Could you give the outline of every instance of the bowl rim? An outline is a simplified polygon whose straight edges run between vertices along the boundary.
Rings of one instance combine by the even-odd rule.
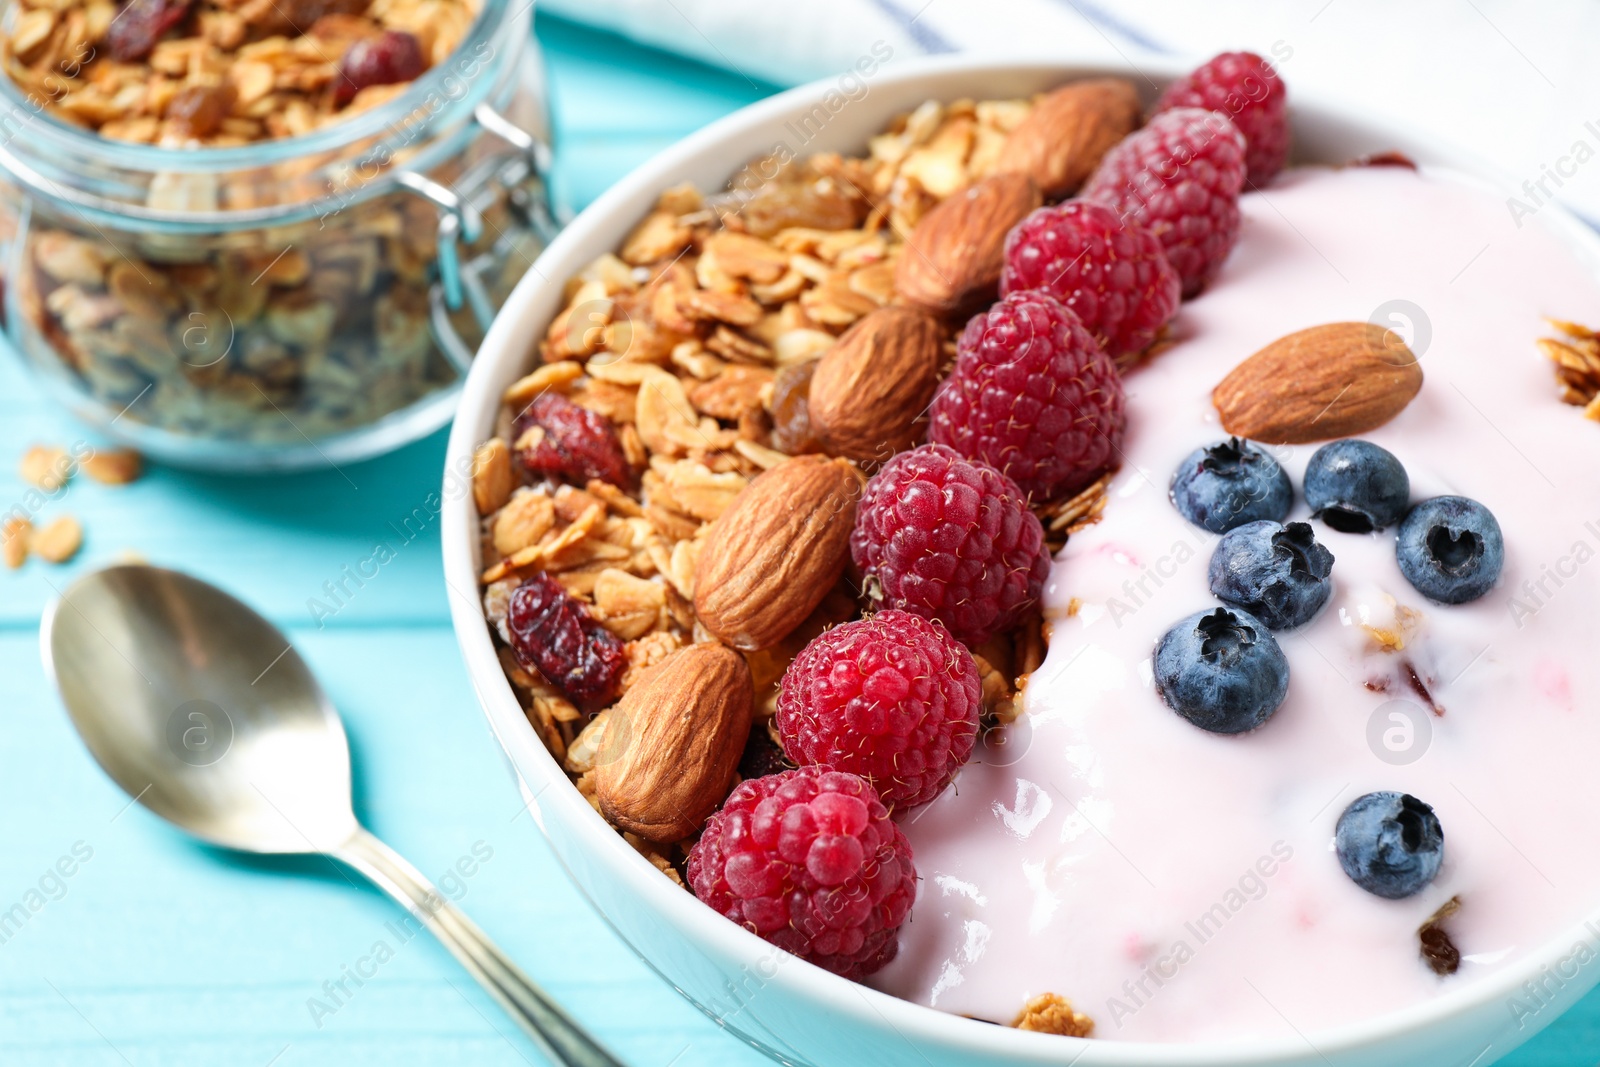
[[[484,342],[464,385],[447,449],[441,522],[443,560],[454,628],[473,685],[492,732],[506,753],[542,832],[546,818],[572,824],[597,863],[706,949],[753,970],[775,951],[769,943],[718,915],[665,878],[594,811],[531,729],[497,658],[478,592],[476,563],[478,527],[469,484],[473,452],[492,426],[500,403],[497,381],[508,363],[520,373],[529,365],[531,341],[518,312],[547,284],[560,285],[584,263],[567,259],[641,193],[656,194],[693,161],[744,138],[753,158],[762,148],[751,136],[766,123],[819,104],[837,80],[825,77],[738,109],[654,155],[600,195],[551,243],[511,294]],[[1197,1042],[1141,1042],[1066,1038],[1017,1030],[943,1012],[833,975],[790,956],[769,983],[828,1011],[839,1013],[868,1028],[910,1034],[963,1053],[1001,1062],[1037,1064],[1069,1062],[1132,1067],[1222,1067],[1316,1061],[1436,1030],[1515,995],[1546,966],[1570,953],[1575,943],[1600,944],[1600,905],[1513,965],[1425,1001],[1385,1014],[1303,1034]],[[1142,57],[1136,63],[1058,51],[1006,59],[966,55],[903,59],[873,78],[873,87],[905,86],[946,76],[1037,74],[1061,81],[1106,75],[1138,78],[1154,86],[1191,70],[1190,58]],[[1517,184],[1473,153],[1393,125],[1360,116],[1328,96],[1297,90],[1290,115],[1313,113],[1466,176],[1505,193]],[[1542,205],[1538,219],[1600,275],[1600,237],[1559,204]],[[748,1043],[778,1058],[785,1057],[680,989],[687,1000]],[[1582,967],[1563,988],[1587,989],[1600,979],[1600,969]],[[1536,1020],[1517,1036],[1524,1040],[1561,1013],[1539,1008]],[[558,859],[609,926],[612,922],[557,849]],[[624,938],[632,951],[661,973],[636,945]]]

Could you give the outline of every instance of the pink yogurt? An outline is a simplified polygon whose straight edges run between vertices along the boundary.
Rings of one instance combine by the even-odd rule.
[[[1548,331],[1540,316],[1600,321],[1600,286],[1538,219],[1518,227],[1498,196],[1443,178],[1377,168],[1288,172],[1268,193],[1245,196],[1242,238],[1218,280],[1176,318],[1177,345],[1130,374],[1126,454],[1102,522],[1074,536],[1055,564],[1045,595],[1053,626],[1048,658],[1026,689],[1026,712],[1004,750],[982,748],[942,797],[906,821],[922,882],[897,960],[872,981],[880,989],[946,1010],[1008,1023],[1031,995],[1058,992],[1095,1019],[1098,1039],[1172,1041],[1290,1035],[1386,1013],[1473,981],[1541,946],[1600,904],[1600,854],[1593,833],[1600,808],[1600,663],[1594,619],[1600,596],[1600,426],[1559,402],[1550,366],[1533,342]],[[1335,558],[1333,600],[1311,624],[1279,636],[1292,670],[1288,699],[1263,729],[1235,738],[1205,734],[1167,709],[1152,686],[1151,650],[1171,624],[1213,603],[1205,575],[1215,537],[1183,521],[1166,496],[1172,471],[1192,449],[1223,437],[1209,391],[1239,361],[1278,337],[1316,324],[1365,319],[1397,299],[1421,309],[1429,323],[1414,334],[1427,378],[1419,396],[1391,423],[1366,435],[1408,466],[1414,500],[1454,492],[1487,504],[1505,532],[1506,562],[1500,585],[1477,602],[1452,608],[1428,604],[1399,573],[1392,534],[1350,535],[1315,526]],[[1335,819],[1356,796],[1381,788],[1410,792],[1435,807],[1447,838],[1443,869],[1429,889],[1405,901],[1379,900],[1344,876],[1331,849]],[[1464,906],[1447,927],[1465,957],[1456,976],[1437,978],[1419,956],[1416,928],[1455,894]],[[1372,629],[1396,630],[1399,606],[1416,611],[1399,653],[1379,651]],[[1312,446],[1274,448],[1298,489]],[[1414,665],[1443,715],[1424,709],[1403,664]]]

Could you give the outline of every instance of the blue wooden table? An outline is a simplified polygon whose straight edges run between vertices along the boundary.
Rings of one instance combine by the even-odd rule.
[[[569,884],[528,818],[471,694],[448,622],[436,525],[404,540],[395,531],[438,485],[444,441],[442,433],[383,459],[344,469],[267,480],[158,471],[123,489],[77,480],[41,515],[76,514],[88,531],[84,550],[73,564],[0,576],[0,914],[21,903],[28,917],[18,928],[0,924],[0,1064],[11,1067],[89,1067],[127,1065],[512,1065],[544,1061],[439,947],[424,937],[405,941],[392,904],[322,860],[249,860],[197,846],[127,800],[92,764],[69,727],[41,671],[36,629],[43,606],[75,573],[129,553],[192,571],[248,599],[290,633],[345,715],[355,755],[358,810],[370,826],[437,880],[540,982],[634,1067],[736,1066],[763,1063],[657,980],[604,926]],[[537,29],[551,65],[561,146],[559,183],[579,206],[650,154],[693,129],[774,89],[543,18]],[[14,461],[30,443],[70,444],[94,436],[44,403],[16,366],[0,361],[0,512],[24,495]],[[1592,1067],[1600,1057],[1600,995],[1595,995],[1506,1062],[1515,1067]],[[341,568],[367,558],[384,541],[395,557],[333,617],[319,622],[306,605]]]

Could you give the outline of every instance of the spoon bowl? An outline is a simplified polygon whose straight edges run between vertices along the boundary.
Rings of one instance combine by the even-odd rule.
[[[94,758],[118,785],[155,813],[204,840],[235,849],[263,853],[323,852],[346,842],[359,827],[350,804],[350,757],[342,722],[303,660],[271,623],[231,595],[178,571],[126,564],[91,573],[73,584],[45,614],[42,627],[45,661],[70,716]]]
[[[199,579],[168,569],[123,564],[91,573],[77,580],[44,614],[40,635],[45,668],[93,758],[120,787],[146,808],[202,840],[255,853],[315,853],[335,858],[369,878],[421,921],[555,1062],[573,1067],[621,1067],[409,863],[361,826],[352,811],[350,750],[340,718],[307,666],[280,631],[244,603]]]

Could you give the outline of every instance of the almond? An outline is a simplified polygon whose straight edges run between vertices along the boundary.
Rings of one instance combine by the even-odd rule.
[[[1233,435],[1273,444],[1297,444],[1357,435],[1382,426],[1401,412],[1421,388],[1424,374],[1414,354],[1397,334],[1371,323],[1349,322],[1316,326],[1280,338],[1239,364],[1212,392],[1224,428]]]
[[[752,677],[744,656],[723,645],[708,642],[677,650],[644,675],[609,712],[595,763],[595,789],[601,811],[610,822],[647,840],[670,843],[694,834],[728,794],[749,734],[754,699]]]
[[[1039,98],[1028,116],[1010,133],[1000,152],[1000,170],[1028,174],[1046,197],[1052,199],[1069,195],[1078,189],[1098,165],[1106,152],[1141,124],[1141,102],[1133,83],[1115,77],[1075,81]]]
[[[1042,203],[1040,194],[1032,179],[1022,172],[991,176],[950,196],[922,217],[912,232],[895,269],[894,289],[907,301],[941,315],[955,314],[994,297],[1004,262],[1004,243],[1009,230]]]
[[[829,453],[864,462],[879,462],[921,440],[926,408],[938,384],[942,333],[938,322],[923,311],[903,306],[890,306],[873,311],[851,327],[819,361],[810,384],[807,402],[811,430]]]
[[[756,477],[709,528],[698,556],[694,580],[694,608],[701,624],[735,648],[751,651],[776,644],[802,623],[838,581],[846,564],[857,499],[861,488],[861,477],[849,461],[814,455],[791,458]]]

